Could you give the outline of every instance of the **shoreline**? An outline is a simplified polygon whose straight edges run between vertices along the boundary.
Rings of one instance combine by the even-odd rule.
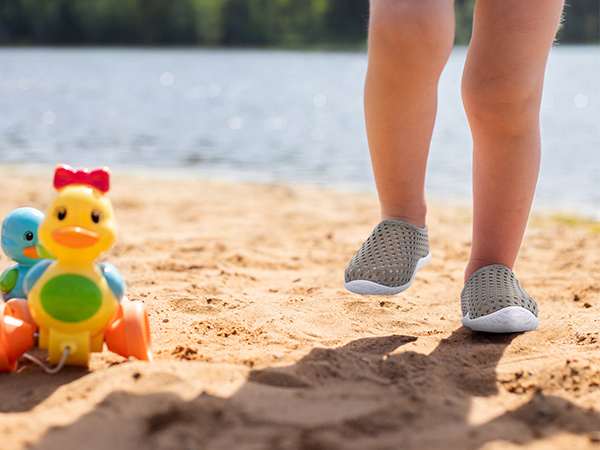
[[[142,180],[151,178],[169,182],[177,181],[201,182],[231,184],[244,184],[256,186],[288,187],[292,189],[310,189],[342,194],[377,197],[376,189],[374,185],[369,189],[352,188],[349,184],[320,185],[316,183],[297,181],[286,183],[275,181],[270,182],[266,180],[267,177],[256,174],[249,174],[245,177],[239,173],[221,174],[212,176],[200,173],[184,168],[165,168],[139,167],[125,167],[114,170],[111,167],[111,174],[119,179],[136,178]],[[578,206],[539,204],[534,200],[530,217],[530,221],[542,218],[556,217],[558,220],[587,223],[591,225],[600,224],[600,205],[582,205]],[[22,176],[45,177],[51,181],[54,167],[47,164],[20,164],[0,164],[0,177],[15,174]],[[444,198],[434,195],[428,195],[428,202],[435,207],[447,206],[465,209],[472,209],[472,199],[463,197],[451,196]]]

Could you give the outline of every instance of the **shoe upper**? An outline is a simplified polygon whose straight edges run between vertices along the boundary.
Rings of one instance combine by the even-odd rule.
[[[476,319],[510,306],[519,306],[538,316],[538,307],[536,302],[522,287],[511,270],[503,265],[490,265],[482,268],[472,274],[461,293],[461,307],[463,318],[468,313],[470,319]]]
[[[354,256],[348,265],[345,272],[345,282],[360,280],[370,281],[390,287],[402,286],[410,281],[419,260],[427,256],[429,252],[428,232],[427,227],[423,229],[401,221],[391,220],[384,220],[378,224],[370,236],[363,244]]]

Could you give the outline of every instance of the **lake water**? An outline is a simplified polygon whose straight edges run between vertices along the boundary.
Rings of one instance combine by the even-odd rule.
[[[87,48],[0,48],[0,164],[16,164],[23,167],[47,167],[62,162],[77,166],[109,165],[115,172],[131,170],[174,171],[194,175],[275,183],[301,183],[366,191],[375,191],[368,155],[362,107],[362,91],[368,58],[364,52],[317,52],[254,50]],[[548,65],[542,112],[543,159],[535,205],[565,208],[600,217],[600,56],[599,46],[560,46],[552,50]],[[441,80],[438,116],[430,154],[427,188],[430,199],[465,202],[471,195],[471,137],[460,98],[460,78],[467,48],[454,49]]]

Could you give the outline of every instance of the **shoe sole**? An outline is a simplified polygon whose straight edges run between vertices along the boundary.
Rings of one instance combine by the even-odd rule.
[[[463,317],[461,321],[463,325],[476,331],[480,331],[494,333],[510,333],[530,331],[536,329],[539,325],[539,320],[533,313],[526,309],[519,306],[509,306],[493,313],[474,319],[470,319],[468,313]]]
[[[420,259],[417,264],[409,282],[401,286],[391,287],[379,284],[372,281],[364,280],[355,280],[344,283],[344,287],[351,292],[362,295],[394,295],[403,292],[411,286],[417,272],[431,261],[431,254],[429,251],[428,255]]]

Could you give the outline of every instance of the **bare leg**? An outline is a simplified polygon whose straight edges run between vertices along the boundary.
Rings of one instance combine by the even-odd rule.
[[[450,54],[454,37],[454,19],[453,0],[370,0],[369,61],[365,89],[365,116],[372,163],[381,206],[382,221],[353,257],[345,271],[345,287],[353,293],[376,295],[395,295],[409,288],[417,271],[428,263],[431,257],[425,225],[426,209],[424,186],[428,153],[437,107],[437,87],[440,74]]]
[[[369,61],[365,87],[365,116],[371,158],[381,206],[382,218],[402,220],[422,228],[425,226],[426,206],[424,188],[426,165],[437,105],[437,87],[440,74],[450,54],[454,37],[454,19],[453,0],[371,0],[369,43]]]
[[[536,185],[540,159],[540,142],[539,113],[544,73],[548,54],[557,30],[564,0],[478,0],[476,4],[473,35],[466,62],[462,85],[463,100],[471,128],[474,145],[473,170],[473,186],[474,206],[472,251],[465,273],[465,281],[477,270],[490,264],[501,264],[513,268],[523,237]]]

